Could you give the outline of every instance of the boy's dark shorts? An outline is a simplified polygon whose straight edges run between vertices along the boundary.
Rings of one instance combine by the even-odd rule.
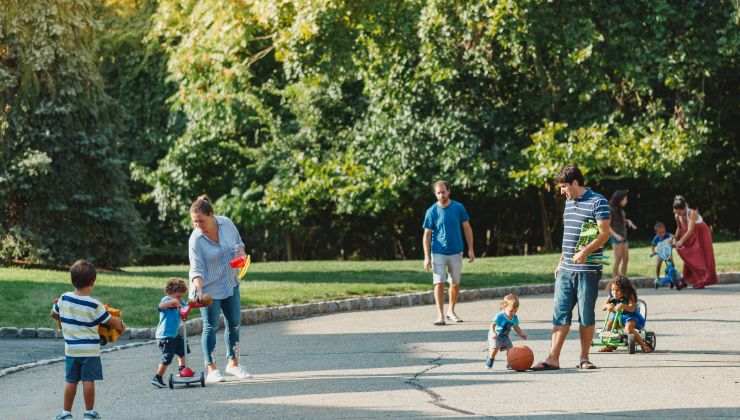
[[[91,357],[75,357],[65,356],[65,381],[68,383],[72,383],[76,384],[80,381],[90,381],[103,380],[101,360],[99,356]]]
[[[162,338],[158,340],[158,345],[162,353],[161,363],[164,365],[168,365],[172,362],[174,355],[181,357],[185,357],[185,347],[184,340],[182,336],[178,335],[178,336],[170,338]]]

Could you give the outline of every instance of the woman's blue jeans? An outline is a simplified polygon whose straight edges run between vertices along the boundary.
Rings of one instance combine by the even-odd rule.
[[[226,355],[229,360],[239,357],[240,299],[239,286],[236,286],[233,291],[233,296],[223,299],[214,299],[212,304],[206,307],[200,308],[203,325],[201,343],[206,365],[214,363],[214,352],[216,344],[216,332],[219,327],[219,316],[223,312],[225,322],[224,335],[224,340],[226,347]]]

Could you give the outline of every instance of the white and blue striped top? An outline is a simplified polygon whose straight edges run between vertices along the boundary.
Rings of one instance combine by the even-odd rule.
[[[572,258],[575,253],[575,248],[579,238],[583,224],[587,222],[596,222],[602,220],[608,220],[610,217],[610,211],[608,202],[605,197],[587,188],[582,196],[576,199],[566,201],[564,212],[564,229],[562,245],[562,260],[560,266],[562,270],[579,272],[586,271],[599,271],[603,268],[601,264],[577,264],[573,263]],[[593,252],[591,255],[596,256],[603,256],[603,247]]]
[[[234,289],[238,284],[237,275],[237,270],[230,267],[229,263],[236,255],[236,246],[244,248],[244,244],[234,223],[225,216],[215,216],[218,227],[219,242],[212,241],[199,229],[194,229],[190,236],[189,243],[189,256],[190,266],[189,277],[190,281],[199,276],[203,279],[203,292],[208,294],[215,299],[224,299],[233,295]]]
[[[52,308],[53,313],[58,315],[62,328],[62,332],[65,342],[65,355],[71,357],[94,357],[100,355],[100,338],[97,325],[106,323],[112,318],[102,303],[92,297],[78,295],[73,292],[67,292],[62,295]]]

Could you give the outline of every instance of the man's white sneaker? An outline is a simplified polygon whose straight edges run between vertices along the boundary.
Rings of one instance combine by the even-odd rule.
[[[224,378],[218,369],[215,369],[208,373],[206,377],[206,383],[214,383],[223,382]]]
[[[252,377],[252,375],[245,369],[240,365],[236,366],[227,366],[225,372],[230,375],[232,375],[240,379],[247,379]]]

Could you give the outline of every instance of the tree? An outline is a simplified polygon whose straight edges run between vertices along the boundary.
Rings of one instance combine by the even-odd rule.
[[[97,27],[91,2],[38,1],[24,2],[11,0],[5,2],[0,19],[0,90],[2,97],[2,143],[0,177],[4,237],[2,250],[4,259],[22,259],[45,264],[67,264],[78,258],[87,258],[103,266],[112,267],[127,263],[137,250],[139,218],[129,198],[118,139],[114,136],[116,119],[110,99],[105,93],[96,61],[94,39]]]
[[[161,209],[183,214],[191,198],[205,190],[218,198],[217,206],[253,232],[284,239],[286,251],[280,256],[314,257],[339,253],[389,257],[418,254],[418,226],[432,180],[446,177],[471,207],[489,213],[478,226],[489,236],[552,246],[560,202],[551,198],[549,180],[564,163],[577,160],[596,184],[641,179],[667,187],[694,172],[703,153],[711,150],[718,161],[723,147],[737,139],[727,117],[709,103],[731,109],[736,93],[738,43],[737,6],[730,2],[689,1],[679,5],[666,1],[589,2],[532,0],[451,2],[447,1],[253,1],[246,7],[239,3],[172,1],[161,2],[153,35],[166,42],[170,74],[182,90],[173,100],[189,124],[149,179]],[[295,237],[310,243],[327,243],[325,250],[312,247],[304,254],[295,249]]]

